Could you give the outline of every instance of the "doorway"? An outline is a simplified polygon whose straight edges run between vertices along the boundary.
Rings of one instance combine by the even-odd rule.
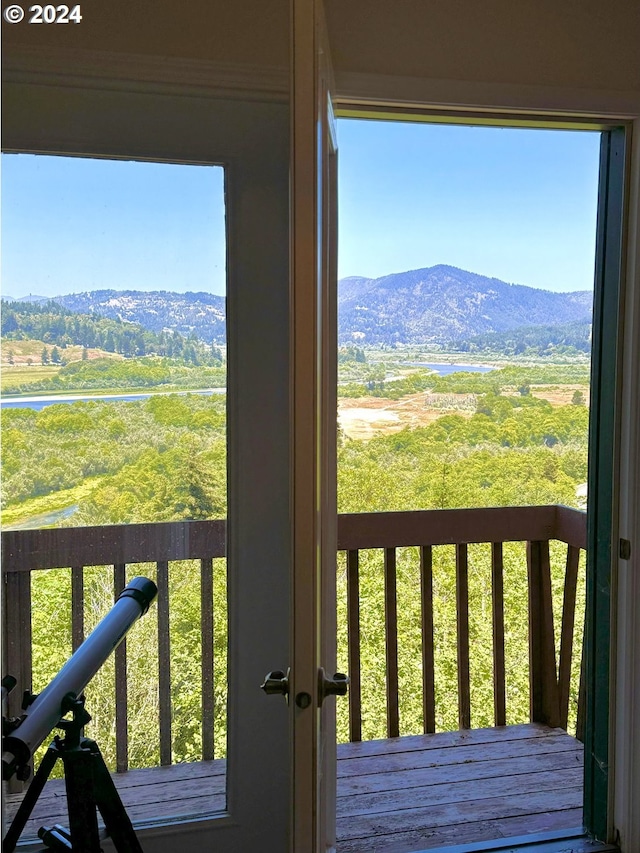
[[[351,712],[339,714],[339,732],[352,746],[343,748],[343,833],[337,834],[346,851],[383,841],[405,851],[542,831],[580,832],[583,820],[582,747],[586,686],[581,654],[585,600],[587,467],[593,494],[595,438],[587,465],[589,378],[600,375],[599,359],[589,368],[596,240],[602,252],[602,201],[610,134],[546,130],[542,131],[363,121],[341,121],[341,251],[352,266],[342,269],[339,293],[340,412],[339,507],[342,513],[385,512],[385,516],[346,516],[338,546],[347,552],[339,568],[339,648],[352,676]],[[558,236],[569,263],[572,236],[552,224],[552,210],[567,203],[580,207],[582,277],[589,283],[567,298],[573,316],[562,315],[562,287],[526,288],[523,275],[478,275],[460,260],[487,251],[494,264],[535,253],[538,274],[548,261],[558,274]],[[525,727],[532,723],[573,733],[566,741],[546,741],[536,760],[541,788],[518,789],[518,768],[510,781],[511,802],[482,774],[490,740],[550,734]],[[545,318],[531,306],[520,313],[517,298],[532,295],[551,298],[552,312]],[[415,260],[398,269],[378,267],[399,247]],[[505,326],[491,313],[502,292],[511,302]],[[419,754],[448,728],[438,771],[434,753]],[[556,794],[541,755],[558,752]],[[516,437],[521,417],[538,422],[538,435]],[[474,730],[484,731],[475,771],[473,752],[451,747],[471,747]],[[543,149],[561,143],[575,172]],[[526,751],[523,740],[515,745],[515,764],[501,766],[500,776],[507,777]],[[397,787],[385,773],[384,739],[402,737],[388,744],[387,767],[399,773]],[[531,159],[518,177],[517,139]],[[484,228],[505,241],[505,254],[479,233]],[[549,513],[549,528],[533,519],[544,505]],[[566,432],[551,425],[556,416],[574,425]],[[466,764],[465,771],[445,767],[449,757]],[[550,520],[555,504],[574,508]],[[492,136],[496,146],[488,157],[479,156]],[[591,425],[599,409],[597,397],[592,396]],[[548,624],[542,632],[528,625],[541,619]],[[475,828],[472,800],[481,799]],[[537,768],[523,769],[529,786]],[[596,302],[595,330],[603,322]],[[463,518],[458,507],[477,507]],[[557,168],[568,183],[551,178]],[[469,314],[478,317],[463,332]],[[506,466],[493,477],[490,467]],[[552,186],[561,198],[554,206]],[[518,468],[528,456],[531,468]]]

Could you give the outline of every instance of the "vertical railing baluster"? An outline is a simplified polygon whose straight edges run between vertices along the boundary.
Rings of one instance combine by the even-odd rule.
[[[529,647],[530,669],[530,717],[532,722],[538,722],[553,727],[559,726],[560,722],[553,619],[553,611],[549,551],[549,541],[528,541],[527,547],[528,582],[529,590]]]
[[[201,559],[201,632],[202,654],[201,660],[202,686],[202,760],[214,760],[214,715],[215,711],[214,688],[214,620],[213,597],[213,559]]]
[[[585,741],[585,729],[586,721],[585,717],[586,711],[586,660],[585,635],[583,630],[582,652],[581,657],[580,674],[578,696],[576,730],[576,739],[584,744]]]
[[[432,552],[432,546],[421,546],[420,551],[421,602],[422,643],[423,699],[423,729],[425,733],[435,733],[435,682],[434,649],[433,587]]]
[[[171,675],[169,619],[169,573],[167,561],[158,561],[157,565],[158,607],[158,656],[159,678],[159,716],[160,738],[160,759],[161,765],[170,765],[172,760],[171,703]]]
[[[459,725],[460,729],[471,729],[470,696],[469,632],[468,572],[468,548],[466,544],[456,544],[456,599],[457,621],[457,656]]]
[[[493,637],[494,703],[494,723],[497,727],[506,725],[506,691],[505,680],[504,609],[503,542],[496,542],[491,544],[492,554],[492,615]]]
[[[128,768],[128,713],[127,690],[127,642],[125,637],[115,650],[115,706],[116,728],[116,772],[125,772]],[[125,563],[114,564],[114,598],[118,597],[126,585]]]
[[[84,640],[84,587],[83,566],[77,566],[71,568],[71,591],[72,613],[72,650],[74,653]]]
[[[387,737],[399,737],[399,705],[397,616],[396,548],[384,548],[385,610],[386,681],[387,707]]]
[[[361,700],[360,630],[359,575],[359,551],[350,549],[347,553],[347,616],[348,638],[348,662],[350,683],[349,688],[349,729],[351,742],[362,740]]]
[[[568,545],[567,552],[561,633],[561,638],[558,681],[559,685],[559,697],[560,727],[566,730],[568,725],[568,716],[571,676],[572,657],[578,570],[580,554],[580,549],[574,546]]]
[[[7,572],[4,579],[3,636],[3,674],[9,674],[16,678],[17,684],[13,691],[8,695],[6,711],[8,717],[17,717],[22,713],[21,705],[23,693],[32,690],[32,630],[31,607],[31,572]],[[14,777],[7,784],[7,793],[20,793],[25,785]]]

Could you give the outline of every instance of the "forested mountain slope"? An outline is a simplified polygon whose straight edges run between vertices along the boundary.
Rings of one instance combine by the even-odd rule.
[[[214,294],[202,293],[177,293],[165,291],[134,291],[101,290],[55,297],[55,301],[73,311],[84,313],[97,313],[105,317],[139,324],[149,330],[158,333],[164,330],[176,331],[185,337],[194,332],[204,342],[220,344],[225,342],[225,298]]]
[[[366,345],[449,343],[467,337],[510,330],[522,327],[576,323],[587,324],[591,321],[592,295],[590,291],[559,293],[508,283],[445,265],[393,274],[376,279],[353,277],[339,281],[339,343],[355,342]]]

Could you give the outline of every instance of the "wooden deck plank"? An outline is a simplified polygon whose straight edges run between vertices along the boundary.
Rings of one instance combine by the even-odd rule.
[[[126,773],[113,774],[114,781],[131,820],[149,820],[156,816],[177,816],[186,814],[201,815],[222,810],[225,806],[226,760],[207,761],[133,770]],[[24,837],[35,837],[40,826],[55,823],[68,824],[67,807],[64,779],[51,779],[47,783],[32,813],[32,817],[25,829]],[[5,796],[5,826],[9,824],[22,798],[22,794]]]
[[[487,761],[491,762],[503,758],[527,757],[530,753],[552,753],[569,751],[576,752],[575,742],[567,735],[546,738],[541,744],[535,740],[519,740],[505,743],[481,744],[471,744],[463,746],[448,747],[402,753],[390,753],[381,763],[380,756],[371,756],[351,759],[339,762],[338,769],[338,778],[375,772],[390,772],[436,766]]]
[[[353,839],[339,842],[338,853],[407,853],[445,847],[449,845],[459,845],[520,836],[539,831],[559,831],[580,826],[582,821],[582,808],[573,811],[569,810],[546,815],[543,830],[536,823],[537,816],[529,815],[522,818],[507,819],[500,821],[481,821],[477,823],[443,826],[420,831],[410,831],[364,839]]]
[[[338,853],[398,853],[556,829],[570,829],[582,823],[582,745],[562,731],[535,724],[515,727],[451,732],[338,746]],[[226,761],[218,760],[143,769],[113,776],[131,820],[149,823],[155,817],[201,816],[225,809]],[[40,798],[24,837],[34,837],[40,825],[67,822],[64,780],[50,780]],[[14,814],[20,795],[5,797],[7,820]]]
[[[529,792],[526,796],[512,797],[507,792],[502,796],[461,803],[447,803],[440,805],[424,805],[419,808],[398,809],[394,811],[357,816],[352,816],[338,824],[338,842],[352,838],[368,839],[382,835],[392,835],[397,832],[416,831],[428,831],[441,826],[461,826],[465,824],[530,815],[543,815],[547,813],[579,808],[582,803],[582,787],[569,788],[565,787],[541,792]],[[538,825],[540,832],[543,827]]]
[[[423,768],[386,774],[382,772],[351,777],[343,777],[340,782],[339,793],[341,797],[345,798],[364,793],[371,793],[418,788],[426,785],[439,786],[465,782],[481,782],[495,778],[505,778],[517,774],[511,759],[504,759],[493,762],[487,762]],[[553,774],[557,772],[571,770],[581,781],[583,770],[582,754],[578,755],[570,751],[554,754],[543,754],[531,756],[525,772],[535,774],[542,773]]]
[[[353,794],[348,797],[342,796],[338,802],[338,817],[349,817],[422,808],[426,806],[430,809],[436,805],[459,804],[473,801],[475,805],[484,801],[505,795],[505,777],[482,779],[482,785],[478,785],[478,780],[458,781],[454,782],[448,781],[435,785],[429,783],[408,789],[404,788],[389,789],[381,792]],[[552,775],[543,770],[536,773],[524,772],[517,774],[509,774],[508,787],[508,798],[555,790],[559,787],[579,788],[581,781],[581,769],[572,767],[567,769],[556,770]]]
[[[341,758],[348,758],[417,750],[420,751],[435,748],[472,744],[502,742],[528,738],[544,738],[567,734],[561,729],[555,729],[535,722],[517,725],[479,729],[439,732],[434,735],[407,735],[392,739],[371,740],[355,743],[338,744],[338,752]]]

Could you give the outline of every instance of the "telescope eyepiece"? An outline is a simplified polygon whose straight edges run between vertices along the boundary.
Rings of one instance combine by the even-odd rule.
[[[7,675],[2,678],[1,684],[2,690],[2,698],[4,699],[6,695],[12,691],[17,683],[17,679],[11,675]]]
[[[117,600],[127,597],[132,597],[141,605],[142,609],[141,615],[145,614],[157,595],[158,590],[156,584],[151,580],[145,577],[134,577],[119,595]]]

